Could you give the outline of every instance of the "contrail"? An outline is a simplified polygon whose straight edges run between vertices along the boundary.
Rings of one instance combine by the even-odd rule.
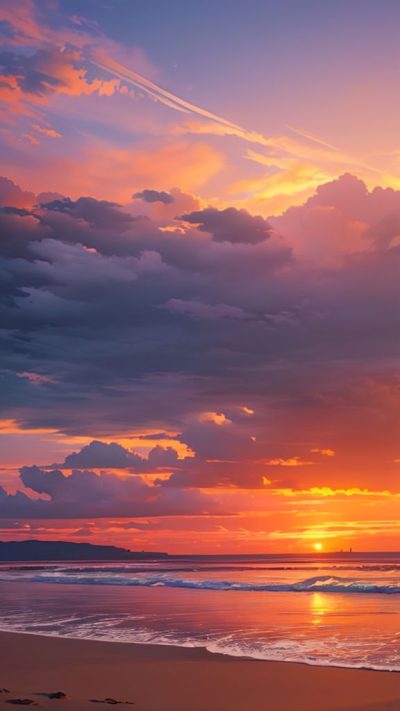
[[[241,127],[226,119],[187,101],[171,93],[137,73],[129,69],[97,50],[91,60],[94,65],[107,71],[119,78],[128,81],[148,94],[162,102],[168,106],[187,113],[197,114],[226,126],[232,129],[243,131]]]

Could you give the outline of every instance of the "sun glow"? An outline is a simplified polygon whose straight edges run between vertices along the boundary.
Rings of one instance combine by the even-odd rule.
[[[322,552],[323,550],[323,544],[319,542],[317,542],[313,544],[313,547],[316,552]]]

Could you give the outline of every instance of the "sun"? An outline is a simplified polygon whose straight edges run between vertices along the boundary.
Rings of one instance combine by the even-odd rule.
[[[323,544],[319,542],[317,542],[313,544],[313,547],[316,552],[321,552],[323,549]]]

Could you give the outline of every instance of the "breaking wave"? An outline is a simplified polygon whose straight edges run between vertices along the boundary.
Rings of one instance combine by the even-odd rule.
[[[252,583],[224,580],[200,580],[196,579],[168,577],[164,575],[139,576],[110,574],[96,575],[89,575],[71,571],[67,574],[53,573],[39,573],[16,578],[11,574],[0,574],[0,582],[9,582],[19,580],[23,582],[59,584],[100,585],[142,587],[159,587],[217,591],[266,592],[315,592],[351,594],[365,593],[370,594],[400,594],[400,584],[380,584],[360,581],[353,578],[348,578],[326,575],[312,577],[293,583]]]

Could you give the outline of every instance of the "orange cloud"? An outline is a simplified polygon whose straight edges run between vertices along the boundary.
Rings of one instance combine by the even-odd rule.
[[[27,133],[22,135],[22,137],[26,139],[27,141],[33,145],[39,145],[40,143],[39,139],[34,135]]]
[[[334,489],[325,485],[324,487],[312,487],[306,490],[295,490],[289,489],[281,490],[281,493],[285,496],[307,496],[305,495],[316,496],[329,497],[344,496],[348,497],[352,496],[387,497],[400,496],[400,494],[394,494],[387,490],[375,491],[367,489],[363,489],[356,487]]]
[[[30,58],[29,63],[25,59],[10,58],[8,72],[1,75],[0,100],[13,106],[16,111],[26,112],[25,106],[30,104],[41,105],[48,103],[50,97],[54,94],[64,94],[70,96],[90,95],[96,93],[100,95],[112,96],[121,87],[118,79],[106,80],[99,79],[87,80],[87,70],[83,65],[83,58],[79,51],[62,48],[40,49]],[[36,76],[42,77],[39,81]]]
[[[52,434],[56,433],[56,430],[49,428],[23,428],[16,420],[12,419],[6,419],[4,420],[0,420],[0,435],[7,434],[33,434],[37,435],[46,434]]]
[[[312,453],[316,453],[321,455],[324,456],[330,457],[334,457],[336,453],[335,450],[328,448],[314,448],[310,450]]]
[[[84,67],[79,65],[82,61],[81,53],[65,50],[61,50],[52,54],[50,65],[48,67],[46,61],[43,62],[43,67],[38,67],[40,71],[47,71],[51,72],[51,76],[59,81],[57,92],[73,96],[88,95],[94,93],[101,95],[112,96],[119,89],[120,83],[118,79],[106,80],[94,79],[88,82],[87,75],[87,71]]]
[[[198,416],[199,422],[211,422],[219,426],[229,424],[233,422],[222,413],[216,412],[205,412]]]
[[[276,458],[270,459],[265,462],[267,465],[289,467],[297,467],[314,464],[313,462],[304,460],[298,456],[294,456],[286,459],[280,458]]]
[[[172,180],[181,186],[181,190],[189,192],[194,191],[204,184],[222,168],[225,160],[217,150],[205,143],[196,143],[185,141],[144,149],[113,148],[103,144],[96,143],[78,156],[56,159],[48,164],[45,175],[40,172],[35,174],[33,189],[37,192],[47,191],[49,184],[57,184],[58,191],[76,198],[83,194],[89,194],[100,199],[106,199],[124,203],[131,201],[133,192],[146,186],[159,190],[170,190]],[[32,180],[32,165],[24,165],[17,168],[10,166],[8,170],[18,182],[26,183]]]
[[[51,128],[45,127],[38,124],[32,124],[32,129],[47,137],[53,138],[55,139],[60,138],[62,137],[60,133],[55,130]]]

